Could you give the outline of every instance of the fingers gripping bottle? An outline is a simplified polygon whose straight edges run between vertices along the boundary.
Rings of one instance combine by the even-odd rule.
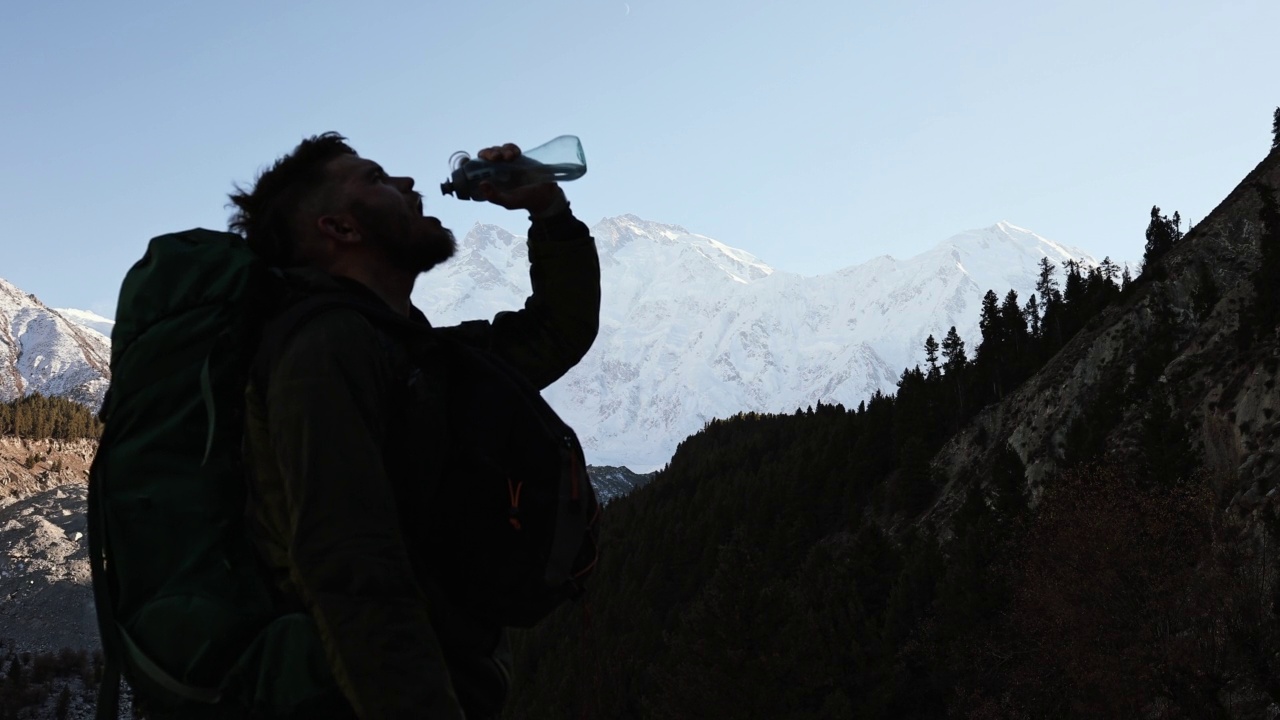
[[[576,136],[564,135],[526,152],[511,162],[494,162],[471,158],[466,152],[457,152],[450,159],[451,175],[449,180],[441,184],[441,194],[454,194],[458,199],[484,201],[477,190],[481,182],[489,181],[500,191],[548,182],[563,182],[578,179],[586,173],[586,162],[580,141]]]

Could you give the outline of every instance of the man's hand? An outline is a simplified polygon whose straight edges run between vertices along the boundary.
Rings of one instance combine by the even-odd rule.
[[[480,182],[478,189],[480,196],[490,202],[508,209],[523,209],[528,211],[531,216],[542,217],[553,215],[568,204],[562,189],[554,182],[520,187],[509,190],[502,190],[494,186],[490,181]],[[511,143],[482,149],[477,155],[479,159],[491,162],[510,162],[522,156],[519,147]]]

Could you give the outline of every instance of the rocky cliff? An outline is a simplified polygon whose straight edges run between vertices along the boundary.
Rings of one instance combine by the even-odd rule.
[[[1275,387],[1280,341],[1273,330],[1242,342],[1241,323],[1255,299],[1251,274],[1259,266],[1262,204],[1256,186],[1262,182],[1280,188],[1280,151],[1273,151],[1201,222],[1193,228],[1120,302],[1106,309],[1030,380],[994,406],[985,410],[938,453],[933,464],[951,480],[933,512],[934,521],[946,516],[961,502],[965,488],[989,466],[1006,441],[1024,462],[1033,502],[1047,477],[1063,464],[1072,426],[1105,435],[1106,458],[1133,461],[1143,421],[1167,403],[1175,422],[1185,427],[1205,469],[1218,481],[1223,503],[1245,515],[1259,508],[1280,482],[1280,466],[1276,458],[1280,398]],[[1157,380],[1141,396],[1109,414],[1100,409],[1118,394],[1132,389],[1137,375],[1154,363]],[[1196,307],[1208,275],[1220,298],[1209,308]]]

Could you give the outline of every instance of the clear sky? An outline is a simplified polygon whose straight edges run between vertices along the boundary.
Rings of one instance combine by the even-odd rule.
[[[867,1],[857,0],[403,0],[40,1],[0,6],[0,130],[6,145],[0,165],[0,275],[50,304],[112,313],[120,279],[153,235],[196,226],[225,228],[227,193],[307,135],[337,129],[363,155],[417,179],[432,212],[461,235],[477,220],[523,231],[523,216],[438,195],[450,153],[511,140],[528,148],[562,133],[581,136],[589,164],[588,176],[565,187],[586,222],[626,213],[682,226],[752,252],[776,268],[808,274],[827,272],[883,254],[908,258],[957,232],[1005,220],[1100,256],[1137,261],[1151,205],[1199,221],[1267,153],[1271,142],[1271,114],[1280,101],[1280,3],[1275,0]]]

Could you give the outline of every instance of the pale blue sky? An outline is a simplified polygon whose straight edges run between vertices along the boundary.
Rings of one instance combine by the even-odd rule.
[[[923,2],[652,0],[333,1],[44,1],[4,3],[0,13],[0,129],[8,145],[0,169],[0,275],[50,304],[112,312],[120,278],[153,235],[195,226],[225,228],[227,192],[309,134],[340,130],[361,154],[418,179],[431,211],[461,235],[478,219],[523,231],[523,216],[438,195],[451,152],[510,140],[528,147],[560,134],[578,134],[584,143],[590,172],[565,188],[585,221],[627,213],[682,226],[752,252],[775,267],[811,275],[884,255],[909,257],[960,231],[1005,220],[1098,255],[1138,260],[1151,204],[1198,221],[1267,153],[1272,112],[1280,102],[1280,1],[1168,2],[1125,0]]]

